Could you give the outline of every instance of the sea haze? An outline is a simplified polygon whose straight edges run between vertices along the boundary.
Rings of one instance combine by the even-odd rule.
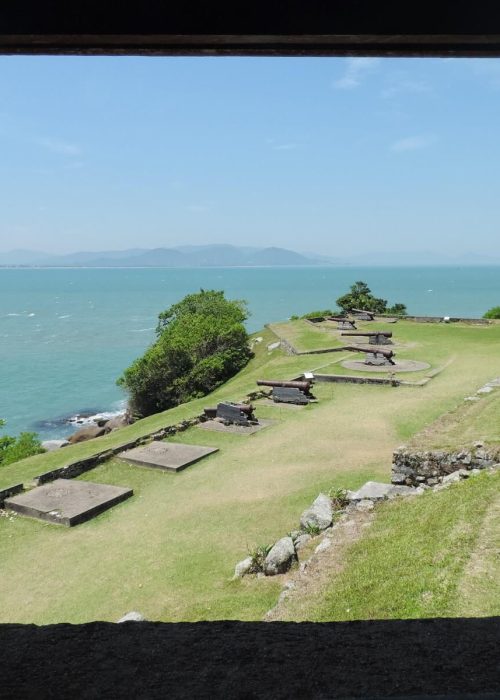
[[[126,398],[114,382],[126,366],[152,342],[158,313],[188,293],[203,289],[224,289],[229,298],[247,299],[251,313],[247,329],[255,332],[266,323],[287,318],[291,315],[335,306],[335,300],[356,280],[365,280],[377,296],[407,305],[409,313],[473,317],[480,316],[489,308],[500,303],[500,267],[317,267],[153,269],[1,269],[0,275],[0,416],[7,421],[6,431],[13,435],[23,430],[38,430],[43,438],[62,436],[73,431],[75,426],[61,424],[59,419],[81,412],[117,411]]]

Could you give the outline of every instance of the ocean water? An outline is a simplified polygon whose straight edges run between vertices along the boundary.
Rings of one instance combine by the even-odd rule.
[[[23,430],[37,430],[43,439],[63,436],[75,430],[61,420],[78,413],[114,412],[123,407],[126,398],[115,382],[123,370],[152,343],[158,313],[188,293],[203,289],[224,289],[228,297],[248,300],[251,315],[247,324],[250,331],[258,330],[265,324],[318,309],[335,307],[335,300],[356,280],[366,280],[375,296],[406,304],[410,314],[476,317],[500,302],[500,267],[426,267],[404,268],[319,267],[312,268],[108,269],[0,269],[0,417],[7,421],[6,431],[13,435]]]

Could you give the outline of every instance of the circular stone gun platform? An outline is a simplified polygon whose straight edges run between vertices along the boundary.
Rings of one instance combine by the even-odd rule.
[[[182,470],[209,455],[218,451],[218,448],[169,442],[163,442],[155,441],[145,446],[136,448],[120,453],[118,457],[136,465],[150,467],[168,471],[177,472]]]
[[[33,489],[28,492],[5,500],[5,507],[19,514],[70,527],[79,524],[92,518],[133,495],[133,489],[82,481],[63,479],[58,479],[52,482]]]

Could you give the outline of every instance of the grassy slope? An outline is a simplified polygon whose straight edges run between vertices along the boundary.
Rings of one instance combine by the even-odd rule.
[[[318,621],[339,620],[436,617],[470,614],[479,615],[500,615],[500,597],[494,594],[498,587],[492,570],[485,582],[483,577],[468,584],[470,577],[462,574],[476,548],[485,515],[498,496],[500,484],[500,472],[483,474],[438,493],[428,493],[411,501],[403,500],[380,505],[373,524],[364,537],[351,547],[345,559],[343,570],[314,600],[301,600],[288,607],[285,619]],[[478,563],[474,568],[475,573],[485,569]],[[469,591],[466,600],[464,594],[465,588]]]
[[[165,620],[229,618],[259,619],[275,600],[280,584],[274,580],[229,581],[235,563],[253,546],[275,539],[296,526],[301,511],[320,490],[336,486],[356,487],[368,479],[389,479],[392,450],[487,381],[500,373],[500,359],[495,349],[500,337],[500,326],[477,329],[472,327],[418,325],[408,322],[391,327],[434,365],[456,358],[444,371],[423,388],[338,385],[318,385],[319,404],[298,410],[270,407],[258,409],[261,417],[275,417],[277,423],[250,437],[231,436],[194,429],[177,436],[176,440],[221,446],[221,451],[177,476],[134,467],[114,459],[84,476],[93,481],[132,486],[135,497],[90,522],[70,530],[17,517],[0,519],[0,557],[3,575],[0,580],[0,620],[44,623],[60,621],[113,620],[132,608],[141,610],[148,618]],[[236,399],[254,388],[256,377],[287,377],[329,361],[323,357],[285,357],[278,351],[269,354],[262,343],[253,362],[215,395],[151,418],[95,442],[99,450],[105,441],[121,441],[192,414],[219,398]],[[70,454],[90,454],[95,447],[89,442],[54,455],[44,455],[13,465],[5,482],[30,478]],[[398,616],[398,605],[389,608],[387,614]],[[264,332],[265,343],[272,339],[272,333]]]

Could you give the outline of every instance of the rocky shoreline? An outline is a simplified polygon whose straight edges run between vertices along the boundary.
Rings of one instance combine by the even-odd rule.
[[[118,413],[105,413],[89,415],[83,414],[77,414],[63,421],[67,424],[81,425],[81,427],[68,437],[63,439],[51,439],[42,441],[42,447],[49,452],[62,448],[68,445],[77,443],[96,438],[121,428],[134,422],[131,414],[128,410]]]

